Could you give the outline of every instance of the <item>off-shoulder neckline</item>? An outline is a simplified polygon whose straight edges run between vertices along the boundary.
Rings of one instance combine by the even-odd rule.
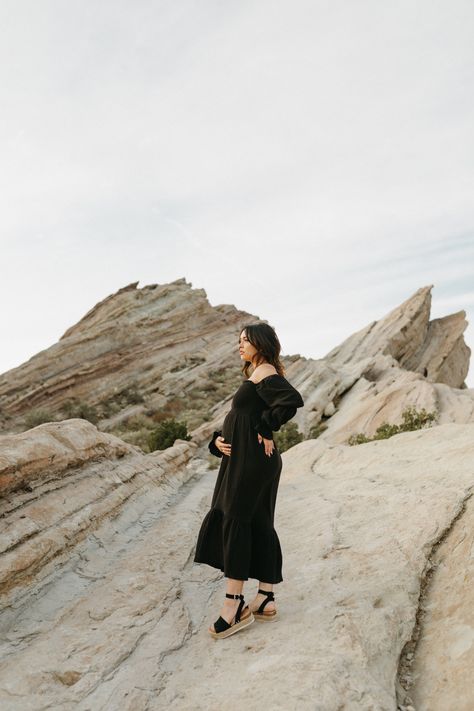
[[[263,382],[268,379],[276,376],[281,377],[277,372],[263,378],[257,382],[254,381],[250,379],[246,379],[245,383],[246,382],[249,382],[255,384],[253,385],[257,385]]]

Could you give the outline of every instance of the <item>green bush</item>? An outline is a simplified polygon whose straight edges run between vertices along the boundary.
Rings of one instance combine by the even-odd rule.
[[[62,407],[62,411],[65,415],[65,419],[74,418],[79,418],[84,419],[94,424],[98,423],[99,417],[96,408],[86,403],[73,398],[65,402]]]
[[[144,402],[144,396],[139,392],[137,383],[132,383],[129,387],[125,388],[118,394],[117,399],[118,400],[127,404],[139,404]]]
[[[30,429],[44,423],[57,421],[57,417],[51,412],[45,409],[39,408],[32,410],[26,414],[23,421],[26,429]]]
[[[150,434],[150,430],[146,428],[139,429],[130,431],[111,432],[119,437],[124,441],[135,446],[137,446],[147,453],[150,452],[148,443],[148,439]]]
[[[316,439],[320,436],[323,431],[327,429],[328,425],[322,422],[312,426],[309,431],[308,438],[309,439]]]
[[[163,450],[173,445],[176,439],[191,440],[191,436],[187,432],[187,426],[185,422],[177,421],[173,418],[167,418],[158,424],[158,425],[155,429],[151,431],[148,437],[148,445],[150,452],[157,450]]]
[[[109,418],[116,414],[130,405],[143,403],[145,400],[143,396],[138,389],[138,385],[134,382],[128,386],[119,391],[115,392],[112,396],[100,403],[98,407],[98,415],[101,418]]]
[[[297,424],[294,422],[288,422],[277,432],[275,432],[273,436],[279,451],[284,452],[300,442],[304,439],[303,433],[299,432]]]
[[[392,436],[402,432],[413,431],[431,426],[433,422],[438,419],[438,411],[428,412],[423,408],[418,412],[414,406],[409,406],[402,412],[402,424],[390,424],[386,422],[382,423],[377,429],[373,437],[369,438],[362,433],[353,434],[348,440],[348,444],[352,446],[376,440],[387,439]]]

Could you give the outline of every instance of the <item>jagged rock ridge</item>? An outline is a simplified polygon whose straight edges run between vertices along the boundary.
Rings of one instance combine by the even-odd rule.
[[[110,416],[99,419],[98,428],[123,436],[120,423],[147,416],[146,427],[168,415],[185,420],[196,442],[201,443],[221,420],[228,405],[228,398],[241,381],[240,363],[236,349],[235,334],[244,323],[259,318],[228,305],[210,306],[203,289],[192,289],[184,278],[165,285],[149,285],[138,290],[135,282],[100,302],[62,336],[59,342],[21,366],[0,376],[0,409],[4,431],[19,431],[24,416],[33,408],[44,406],[61,415],[61,409],[71,398],[84,401]],[[296,355],[283,357],[288,377],[303,394],[305,405],[298,413],[295,421],[306,436],[319,425],[327,441],[343,442],[358,431],[371,436],[382,422],[400,422],[403,410],[409,405],[439,412],[439,422],[468,422],[474,419],[473,389],[467,389],[464,380],[468,372],[470,351],[462,336],[467,324],[464,311],[430,321],[431,285],[419,289],[408,299],[381,319],[353,334],[319,360]],[[133,436],[128,441],[144,444]]]

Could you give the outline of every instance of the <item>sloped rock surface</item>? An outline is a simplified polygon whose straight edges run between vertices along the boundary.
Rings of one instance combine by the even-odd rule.
[[[418,643],[414,648],[413,661],[405,665],[404,672],[410,680],[408,691],[417,711],[444,711],[449,708],[458,711],[471,711],[474,707],[474,689],[472,681],[472,671],[474,667],[474,609],[473,598],[474,576],[474,497],[470,497],[465,503],[448,534],[431,556],[432,575],[421,599]]]
[[[45,407],[59,414],[71,399],[93,405],[103,416],[98,425],[101,430],[113,429],[129,419],[148,413],[161,419],[166,415],[186,420],[194,441],[200,444],[221,424],[232,396],[242,380],[235,335],[244,324],[258,318],[229,305],[210,306],[203,289],[193,289],[183,278],[169,284],[145,286],[139,290],[135,282],[103,300],[65,333],[58,343],[0,377],[0,426],[6,431],[18,431],[30,409]],[[283,356],[287,376],[303,395],[305,406],[299,410],[294,421],[307,436],[313,428],[319,428],[326,441],[343,443],[357,431],[371,436],[382,422],[399,423],[407,405],[439,411],[439,423],[474,421],[474,390],[466,388],[464,381],[469,368],[470,348],[464,343],[463,333],[467,324],[464,311],[430,321],[431,285],[423,287],[384,317],[353,334],[321,359],[306,358],[298,354]]]
[[[275,524],[282,542],[284,583],[275,587],[279,618],[272,626],[256,623],[228,640],[212,640],[205,629],[216,618],[223,598],[223,577],[219,570],[192,563],[198,527],[209,504],[216,476],[198,456],[186,462],[176,477],[168,464],[157,481],[78,543],[67,560],[35,587],[20,585],[11,593],[1,615],[0,704],[9,711],[29,709],[183,709],[252,708],[332,710],[338,708],[394,711],[397,701],[397,672],[400,653],[413,634],[419,601],[433,549],[461,519],[474,489],[474,467],[471,456],[474,426],[449,424],[427,430],[402,434],[386,440],[351,448],[308,439],[285,453]],[[452,561],[457,572],[469,548]],[[257,581],[249,581],[244,592],[248,599]],[[398,703],[405,703],[399,682]],[[175,447],[193,449],[188,443],[180,442]],[[142,461],[159,455],[139,456]],[[103,468],[94,477],[102,478]]]
[[[240,376],[236,345],[239,326],[256,317],[228,305],[211,306],[203,289],[195,289],[183,278],[164,285],[154,284],[138,289],[136,282],[109,296],[93,308],[75,325],[68,329],[56,344],[37,354],[25,363],[0,376],[0,427],[5,431],[18,431],[29,412],[43,408],[63,419],[62,408],[72,401],[97,407],[105,420],[125,409],[126,417],[147,410],[169,412],[170,416],[188,417],[190,430],[202,419],[207,410],[226,395]]]
[[[172,448],[145,456],[141,451],[108,434],[101,433],[91,424],[83,420],[76,419],[58,423],[41,425],[25,433],[0,437],[0,481],[2,497],[0,501],[0,595],[6,595],[22,585],[35,583],[55,570],[77,544],[101,525],[104,520],[113,519],[125,505],[130,506],[137,497],[146,495],[157,486],[161,486],[173,475],[179,480],[181,471],[196,449],[196,444],[177,440]]]

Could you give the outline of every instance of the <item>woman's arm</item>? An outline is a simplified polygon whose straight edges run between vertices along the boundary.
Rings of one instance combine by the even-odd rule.
[[[273,435],[273,431],[277,431],[288,421],[293,418],[296,413],[298,408],[303,406],[304,402],[300,394],[283,376],[275,375],[261,380],[256,385],[257,393],[267,406],[260,414],[259,419],[253,427],[260,435],[266,439],[272,439]]]

